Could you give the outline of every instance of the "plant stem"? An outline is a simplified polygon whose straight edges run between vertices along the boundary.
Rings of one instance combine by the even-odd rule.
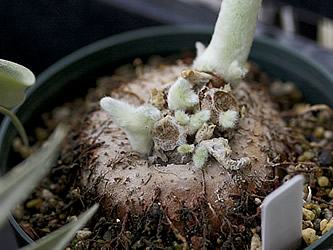
[[[262,0],[223,0],[221,6],[220,12],[216,23],[214,32],[210,43],[206,50],[202,54],[198,56],[194,63],[194,68],[204,71],[212,71],[220,75],[229,82],[236,82],[243,78],[246,73],[245,65],[251,48],[256,27],[258,13],[260,9]]]
[[[0,107],[0,113],[1,113],[9,117],[19,133],[25,146],[29,147],[29,144],[28,137],[24,128],[22,124],[16,115],[11,111],[1,106]]]

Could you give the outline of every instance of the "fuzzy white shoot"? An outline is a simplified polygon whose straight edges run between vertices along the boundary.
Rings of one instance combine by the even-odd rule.
[[[194,165],[197,169],[202,169],[205,165],[208,159],[209,153],[208,155],[208,150],[203,146],[198,146],[195,151],[192,158]]]
[[[206,50],[202,53],[202,45],[198,51],[199,53],[193,65],[195,69],[214,72],[222,76],[227,82],[236,83],[245,76],[247,71],[245,65],[251,48],[256,27],[257,18],[262,0],[223,0],[221,4],[220,12],[216,23],[214,32],[210,43]]]
[[[189,123],[190,119],[189,115],[187,115],[184,111],[180,110],[177,110],[175,113],[175,118],[178,123],[183,126],[187,125]]]
[[[149,105],[145,105],[138,107],[134,107],[125,102],[120,101],[109,97],[105,97],[101,99],[100,104],[103,109],[110,114],[114,122],[120,127],[125,130],[133,150],[145,155],[149,154],[153,143],[152,136],[152,129],[156,121],[157,121],[161,118],[161,114],[159,110],[153,106]]]
[[[193,144],[184,144],[182,145],[177,148],[177,152],[179,152],[181,154],[188,154],[193,153],[194,149],[195,148]]]
[[[225,112],[221,112],[219,115],[219,125],[224,129],[231,129],[235,127],[239,119],[239,113],[236,111],[232,110],[228,110]]]
[[[210,117],[210,111],[208,110],[202,110],[198,112],[192,115],[191,114],[189,125],[188,124],[189,129],[189,133],[192,134],[196,133],[203,125],[205,122],[209,121]]]
[[[199,103],[199,99],[197,94],[193,91],[192,86],[189,81],[183,78],[179,77],[175,83],[170,87],[167,98],[169,110],[186,110],[193,107]]]

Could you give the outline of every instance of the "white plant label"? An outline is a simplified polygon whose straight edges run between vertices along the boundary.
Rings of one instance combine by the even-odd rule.
[[[285,183],[266,197],[262,205],[261,223],[262,233],[262,244],[263,250],[274,250],[297,249],[301,242],[302,216],[303,194],[303,188],[304,178],[302,175],[298,175]]]

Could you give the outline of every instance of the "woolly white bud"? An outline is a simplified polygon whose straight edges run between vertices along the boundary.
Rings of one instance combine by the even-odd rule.
[[[181,154],[188,154],[193,152],[194,150],[194,146],[193,144],[189,145],[191,144],[184,144],[180,146],[177,149],[177,151]]]
[[[155,122],[161,118],[161,114],[159,110],[153,106],[149,105],[146,105],[138,107],[134,107],[124,102],[114,99],[110,97],[103,97],[100,102],[101,107],[110,114],[115,123],[120,127],[124,129],[127,135],[133,150],[143,154],[147,154],[150,152],[152,145],[152,137],[151,132]]]
[[[189,128],[189,132],[190,134],[194,134],[196,131],[202,127],[202,125],[210,119],[210,111],[208,110],[202,110],[194,114],[190,117]]]
[[[187,125],[189,123],[190,119],[189,115],[187,115],[184,111],[178,110],[175,113],[175,118],[178,123],[183,126]]]
[[[219,115],[219,124],[222,128],[227,129],[234,128],[236,125],[239,119],[239,113],[236,111],[232,110],[228,110],[225,112],[221,112]]]
[[[186,80],[180,77],[177,80],[170,88],[168,94],[167,100],[168,102],[168,106],[170,110],[185,110],[193,107],[199,103],[199,99],[198,97],[192,89],[192,85]]]
[[[203,146],[198,146],[195,151],[192,158],[194,164],[196,168],[201,169],[203,168],[207,161],[209,155],[208,154],[208,150]]]

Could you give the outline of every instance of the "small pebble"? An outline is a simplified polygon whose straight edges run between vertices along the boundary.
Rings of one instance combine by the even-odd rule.
[[[258,198],[256,198],[255,197],[254,202],[257,206],[261,205],[262,201]]]
[[[320,225],[321,219],[318,218],[314,220],[313,227],[311,227],[317,231],[321,230],[320,229]]]
[[[321,209],[319,205],[318,204],[310,203],[309,204],[305,204],[304,207],[305,208],[310,210],[315,213],[315,214],[317,217],[320,216],[321,212]]]
[[[323,211],[325,219],[327,219],[329,221],[333,216],[332,211],[330,209],[326,208],[323,210]]]
[[[313,152],[309,151],[305,151],[303,154],[298,157],[298,161],[302,162],[307,161],[309,161],[315,157],[313,156],[315,156]]]
[[[333,187],[328,194],[329,197],[332,198],[333,198]]]
[[[251,240],[251,244],[250,249],[253,250],[261,250],[262,248],[261,240],[259,235],[256,233],[254,233]]]
[[[322,232],[323,234],[329,231],[333,228],[333,219],[329,220],[329,221],[326,226],[324,230]]]
[[[48,200],[53,197],[54,197],[53,193],[51,192],[47,189],[43,189],[41,195],[42,198],[46,200]]]
[[[85,249],[85,243],[82,241],[78,241],[75,245],[74,249]]]
[[[320,236],[316,235],[316,231],[315,230],[311,228],[307,228],[307,229],[302,230],[302,236],[307,245],[311,245],[314,242],[320,238],[318,237]]]
[[[37,209],[42,205],[43,201],[42,199],[38,198],[37,199],[33,199],[27,202],[26,205],[27,208],[37,208]]]
[[[325,131],[323,127],[316,127],[314,131],[314,134],[317,138],[322,139],[324,136]]]
[[[333,159],[332,152],[329,150],[323,149],[325,150],[323,150],[319,153],[318,160],[320,164],[320,165],[324,166],[328,166],[333,164]]]
[[[306,221],[310,221],[314,220],[316,216],[315,213],[308,209],[304,208],[303,209],[303,219]]]
[[[328,223],[328,220],[327,219],[323,219],[320,223],[320,231],[323,231],[326,227]]]
[[[311,221],[307,221],[303,220],[302,223],[302,229],[311,228],[313,228],[313,223]]]
[[[329,179],[325,176],[320,176],[322,177],[318,177],[317,182],[318,180],[318,185],[321,187],[327,187],[329,184]]]
[[[324,134],[325,139],[329,139],[327,140],[333,139],[333,131],[325,131]]]
[[[84,240],[90,237],[92,233],[91,231],[87,230],[79,230],[78,232],[77,230],[76,236],[78,240]]]
[[[299,155],[301,155],[304,151],[301,145],[300,144],[296,144],[294,148],[295,152]]]

